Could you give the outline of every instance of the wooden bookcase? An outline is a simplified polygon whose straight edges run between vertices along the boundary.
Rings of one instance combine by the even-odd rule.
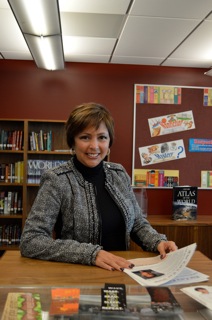
[[[5,191],[10,191],[14,192],[17,191],[21,194],[22,202],[22,208],[21,212],[14,214],[8,214],[0,213],[0,228],[4,226],[13,226],[15,225],[22,230],[26,219],[37,193],[39,184],[37,183],[28,183],[27,169],[28,167],[28,160],[68,160],[70,156],[69,148],[66,143],[65,125],[65,121],[45,120],[32,120],[0,119],[0,131],[4,130],[7,131],[13,131],[17,130],[23,131],[23,141],[21,150],[0,150],[0,164],[9,163],[14,163],[19,161],[23,161],[23,181],[19,182],[0,182],[0,192]],[[40,130],[47,132],[52,131],[53,136],[52,151],[30,151],[30,141],[29,136],[31,132],[40,132]],[[6,243],[0,239],[0,251],[9,250],[18,250],[20,244],[16,243]]]

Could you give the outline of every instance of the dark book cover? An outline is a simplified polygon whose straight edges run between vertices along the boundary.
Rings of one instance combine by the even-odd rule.
[[[176,186],[178,187],[173,187],[173,195],[172,210],[173,208],[172,215],[172,219],[175,220],[195,220],[197,217],[197,202],[198,188],[195,186]]]

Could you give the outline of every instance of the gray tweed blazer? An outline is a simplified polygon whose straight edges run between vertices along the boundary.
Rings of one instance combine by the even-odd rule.
[[[102,249],[98,242],[100,231],[99,215],[97,210],[95,190],[92,184],[85,180],[81,174],[75,167],[71,158],[69,161],[53,169],[45,171],[41,178],[41,181],[38,193],[25,224],[21,239],[20,250],[23,256],[45,260],[62,261],[60,262],[87,264],[90,265],[95,264],[95,259],[98,251]],[[122,165],[110,162],[104,162],[103,166],[105,173],[105,187],[118,206],[124,217],[126,228],[126,249],[129,249],[130,238],[144,250],[149,251],[157,251],[157,245],[162,240],[166,240],[166,236],[158,233],[148,222],[143,216],[139,206],[135,198],[133,190],[130,183],[130,178]],[[52,235],[55,225],[60,217],[61,223],[61,231],[59,237],[55,239]]]

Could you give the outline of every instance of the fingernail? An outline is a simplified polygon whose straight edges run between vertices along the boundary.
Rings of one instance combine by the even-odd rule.
[[[123,273],[124,269],[124,268],[120,268],[120,269]]]
[[[160,257],[161,260],[165,258],[164,257],[166,256],[162,255]]]
[[[129,267],[130,268],[132,269],[135,265],[134,264],[130,264]]]
[[[111,271],[115,271],[115,267],[114,269],[112,266]]]

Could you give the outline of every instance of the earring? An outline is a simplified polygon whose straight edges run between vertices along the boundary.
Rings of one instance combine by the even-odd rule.
[[[74,148],[72,148],[71,147],[70,152],[73,157],[75,155],[75,151]]]

